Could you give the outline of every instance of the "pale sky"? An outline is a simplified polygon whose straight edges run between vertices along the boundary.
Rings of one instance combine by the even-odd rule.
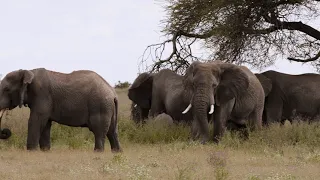
[[[67,73],[75,70],[84,69],[94,70],[106,79],[110,84],[114,85],[118,80],[131,82],[136,78],[138,71],[138,61],[147,45],[160,42],[161,33],[160,22],[164,15],[164,9],[160,6],[158,1],[150,0],[127,0],[117,1],[95,0],[12,0],[2,0],[0,6],[0,73],[4,75],[11,71],[19,69],[30,69],[42,67],[52,70]],[[286,61],[279,61],[275,65],[263,70],[271,69],[287,73],[295,74],[316,71],[312,67]]]

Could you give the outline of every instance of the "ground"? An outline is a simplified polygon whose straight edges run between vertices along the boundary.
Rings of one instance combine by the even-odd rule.
[[[144,127],[137,127],[129,120],[129,113],[130,103],[126,95],[127,90],[118,90],[120,110],[119,128],[120,142],[125,152],[116,154],[111,153],[108,140],[106,140],[106,148],[104,153],[93,153],[93,135],[85,128],[73,128],[54,124],[51,135],[52,141],[52,149],[48,152],[35,151],[30,153],[25,148],[28,112],[28,108],[17,108],[5,115],[2,126],[12,128],[13,136],[7,140],[0,141],[0,179],[103,179],[236,179],[249,179],[253,180],[264,179],[320,179],[320,135],[319,124],[309,125],[304,123],[291,125],[287,123],[284,128],[276,125],[258,132],[250,134],[249,140],[244,141],[229,133],[227,133],[219,146],[212,143],[204,145],[188,140],[189,128],[182,126],[175,127],[169,126],[157,126],[151,123]]]

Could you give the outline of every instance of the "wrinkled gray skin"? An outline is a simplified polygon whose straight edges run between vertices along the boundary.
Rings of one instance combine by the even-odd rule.
[[[138,121],[145,120],[148,116],[155,117],[161,113],[165,113],[171,116],[174,121],[184,121],[186,122],[191,121],[192,117],[190,113],[185,114],[181,114],[190,101],[191,93],[186,91],[183,82],[183,77],[168,69],[164,69],[156,73],[143,73],[138,76],[130,87],[128,91],[128,97],[133,103],[131,106],[132,111],[130,113],[139,115],[132,115],[132,117],[138,118],[134,121]],[[137,104],[136,108],[133,106]],[[142,119],[138,119],[139,117]]]
[[[320,87],[320,75],[318,74],[309,73],[297,75],[293,75],[282,73],[275,71],[271,70],[261,73],[255,74],[258,78],[264,88],[266,96],[263,117],[263,122],[267,127],[270,123],[281,122],[283,125],[287,119],[291,122],[295,115],[299,115],[310,120],[314,120],[319,113],[320,103],[320,95],[319,91]]]
[[[104,151],[105,136],[110,142],[112,152],[117,152],[122,151],[119,143],[117,131],[118,127],[117,123],[118,105],[117,95],[113,88],[100,76],[94,72],[86,70],[74,71],[70,74],[66,74],[47,70],[43,68],[29,70],[19,70],[8,73],[1,82],[0,87],[0,109],[20,107],[26,103],[30,109],[30,115],[28,123],[27,150],[35,150],[40,143],[40,150],[49,150],[51,145],[50,140],[50,132],[52,121],[65,125],[76,127],[87,127],[94,133],[95,141],[94,151]]]
[[[202,63],[197,61],[192,63],[186,71],[185,80],[191,84],[194,92],[190,104],[183,113],[192,111],[194,121],[198,126],[202,144],[206,143],[209,139],[208,115],[213,112],[214,134],[213,141],[218,143],[225,130],[228,120],[239,127],[244,126],[248,127],[253,130],[256,129],[260,129],[262,125],[262,116],[264,104],[264,90],[256,76],[247,68],[243,66],[239,66],[219,61],[213,61],[209,63]]]

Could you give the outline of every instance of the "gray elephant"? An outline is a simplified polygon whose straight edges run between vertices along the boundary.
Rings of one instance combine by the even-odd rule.
[[[271,123],[277,122],[281,122],[281,124],[284,124],[285,120],[289,120],[292,124],[292,119],[297,115],[301,116],[312,121],[319,115],[320,101],[320,95],[319,91],[320,85],[320,74],[309,73],[297,75],[292,75],[278,72],[276,71],[270,70],[262,73],[257,73],[255,74],[260,81],[265,90],[266,97],[264,110],[263,117],[263,123],[267,126]]]
[[[144,120],[148,117],[148,113],[151,117],[155,117],[161,113],[165,113],[171,116],[174,121],[179,122],[191,122],[192,117],[191,113],[181,114],[181,113],[185,107],[190,102],[191,93],[185,89],[185,86],[183,80],[183,76],[179,75],[172,71],[168,69],[164,69],[156,73],[143,73],[138,76],[134,81],[130,87],[128,91],[128,95],[129,99],[133,102],[132,107],[132,113],[140,112],[141,116],[137,116]]]
[[[213,142],[218,143],[226,128],[228,120],[240,127],[244,125],[253,130],[262,128],[262,116],[264,104],[264,96],[265,98],[263,87],[257,78],[249,69],[244,66],[239,66],[232,64],[223,62],[216,60],[208,63],[204,63],[196,61],[191,64],[186,71],[185,77],[185,81],[192,85],[191,87],[193,92],[190,103],[183,113],[187,113],[191,110],[194,117],[194,120],[198,125],[202,144],[206,143],[209,139],[209,134],[208,119],[210,114],[213,114],[214,133]]]
[[[35,150],[40,143],[40,150],[50,150],[50,133],[52,121],[65,125],[76,127],[87,127],[93,132],[95,139],[94,151],[104,151],[105,138],[107,137],[110,143],[112,152],[118,152],[122,151],[118,138],[118,104],[117,95],[115,91],[103,78],[93,71],[85,70],[74,71],[68,74],[51,71],[44,68],[29,70],[18,70],[10,72],[5,76],[0,85],[0,110],[8,108],[10,110],[18,106],[22,107],[23,104],[27,104],[30,109],[30,116],[28,122],[27,150]]]

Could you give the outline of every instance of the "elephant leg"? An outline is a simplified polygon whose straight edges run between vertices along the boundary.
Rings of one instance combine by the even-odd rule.
[[[113,117],[112,116],[112,120],[107,133],[107,137],[109,141],[111,148],[111,150],[113,153],[122,152],[122,147],[121,149],[120,144],[118,138],[118,124],[115,118]]]
[[[255,110],[249,115],[248,119],[249,127],[250,131],[257,130],[263,129],[262,128],[262,122],[263,124],[262,119],[263,111],[261,110],[255,109],[257,110]]]
[[[271,97],[268,97],[268,101],[265,104],[265,112],[266,122],[269,126],[270,124],[271,123],[280,122],[282,117],[283,111],[283,102],[281,98],[277,97],[275,97],[271,99]]]
[[[109,112],[105,112],[107,113],[98,113],[94,115],[91,115],[90,118],[89,123],[90,121],[89,129],[93,132],[95,140],[95,144],[94,149],[95,152],[102,152],[104,151],[105,137],[106,139],[107,130],[110,125],[111,121],[110,122],[111,117],[111,113]]]
[[[42,151],[46,151],[50,150],[51,147],[50,134],[52,122],[50,119],[45,126],[41,134],[39,144],[40,144],[40,148]]]
[[[30,115],[30,117],[28,121],[28,127],[27,146],[27,150],[36,150],[40,140],[40,136],[48,122],[49,116],[48,117],[47,113],[43,113],[31,112]]]
[[[153,100],[151,106],[150,112],[150,116],[153,118],[157,117],[159,114],[163,113],[165,109],[164,105],[160,99],[158,98],[160,97],[153,97]]]
[[[217,143],[219,142],[224,133],[226,129],[226,125],[227,121],[229,118],[233,108],[235,102],[234,98],[233,100],[231,100],[227,103],[220,105],[222,106],[217,106],[216,105],[213,119],[214,117],[213,140],[216,144]]]

